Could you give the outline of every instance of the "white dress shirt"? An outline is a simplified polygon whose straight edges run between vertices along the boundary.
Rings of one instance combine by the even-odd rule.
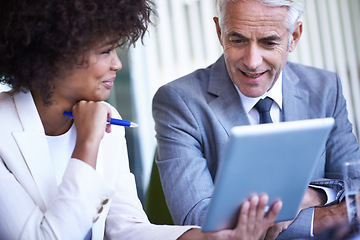
[[[61,135],[57,136],[46,136],[48,142],[49,150],[54,168],[57,184],[60,185],[67,166],[70,159],[75,146],[76,138],[76,129],[74,123],[69,130],[65,133]]]
[[[242,94],[238,88],[236,87],[237,90],[241,99],[245,111],[248,115],[249,120],[252,125],[255,124],[259,124],[260,120],[258,111],[254,108],[255,104],[261,99],[264,99],[265,97],[269,97],[273,99],[274,101],[271,107],[270,112],[271,117],[273,122],[275,123],[283,121],[281,113],[282,107],[282,71],[278,79],[270,90],[262,95],[262,96],[255,98],[248,97]]]

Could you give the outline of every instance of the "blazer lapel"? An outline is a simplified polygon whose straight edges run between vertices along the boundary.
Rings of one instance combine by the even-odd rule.
[[[32,98],[31,93],[19,93],[14,96],[15,105],[17,109],[19,118],[24,131],[20,132],[14,132],[13,135],[15,139],[37,187],[42,198],[46,206],[54,197],[57,191],[57,185],[54,171],[44,130],[35,105]]]
[[[307,90],[302,89],[300,84],[300,80],[296,74],[287,66],[283,69],[283,101],[284,121],[291,121],[308,119],[310,118],[309,109],[308,110],[309,104],[309,94]]]
[[[211,70],[208,91],[209,93],[217,97],[208,103],[210,107],[228,134],[228,136],[232,127],[240,125],[249,125],[250,123],[234,85],[227,73],[223,56],[218,59],[218,60],[213,66]],[[301,87],[300,80],[298,76],[286,65],[283,71],[283,110],[284,121],[290,121],[301,120],[310,118],[309,108],[309,93]]]
[[[250,123],[242,104],[239,96],[235,87],[227,73],[224,58],[222,55],[218,60],[213,66],[211,70],[209,83],[208,92],[209,93],[217,97],[208,103],[210,107],[219,121],[226,131],[228,136],[232,127],[242,125],[249,125]]]

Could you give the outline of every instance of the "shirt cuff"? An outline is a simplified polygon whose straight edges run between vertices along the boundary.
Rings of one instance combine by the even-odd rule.
[[[327,199],[326,203],[324,205],[331,203],[336,200],[336,196],[337,192],[334,189],[327,187],[315,185],[311,185],[309,186],[317,189],[321,189],[325,192]]]
[[[312,217],[310,229],[310,237],[314,237],[313,229],[314,219],[314,208],[312,208]]]

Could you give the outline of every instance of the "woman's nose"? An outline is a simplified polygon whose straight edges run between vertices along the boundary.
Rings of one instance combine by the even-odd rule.
[[[116,49],[115,49],[112,51],[113,57],[111,64],[111,70],[113,71],[117,71],[121,69],[122,68],[122,64],[117,54]]]

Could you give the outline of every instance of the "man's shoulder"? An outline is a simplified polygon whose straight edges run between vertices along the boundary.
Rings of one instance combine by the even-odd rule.
[[[287,62],[287,63],[284,69],[286,71],[290,70],[291,71],[298,75],[320,75],[318,76],[327,75],[335,75],[337,74],[331,71],[315,67],[297,63],[291,62]]]
[[[185,86],[189,86],[189,84],[200,84],[201,82],[208,81],[210,74],[212,65],[209,66],[205,68],[199,68],[192,72],[178,78],[167,83],[166,85],[173,86],[178,86],[176,87]]]
[[[339,76],[335,73],[327,70],[305,65],[301,64],[288,62],[283,70],[283,78],[284,84],[294,84],[298,87],[305,88],[309,89],[309,91],[328,91],[331,89],[336,89],[340,81]]]
[[[177,88],[186,87],[188,90],[190,85],[194,87],[198,86],[202,87],[207,86],[209,81],[213,78],[215,78],[219,75],[226,75],[226,70],[224,58],[225,57],[221,56],[217,59],[217,61],[213,63],[206,67],[200,68],[197,69],[191,72],[176,79],[171,81],[164,85]]]
[[[194,71],[178,78],[168,83],[171,85],[177,85],[188,84],[189,82],[196,81],[200,81],[206,79],[208,79],[210,70],[210,67],[206,67],[208,68],[201,68],[197,69]]]
[[[159,88],[158,92],[175,92],[180,95],[183,96],[190,96],[196,94],[196,95],[205,93],[207,91],[211,74],[211,66],[210,66],[206,68],[200,68],[188,74],[171,81],[165,84]]]

